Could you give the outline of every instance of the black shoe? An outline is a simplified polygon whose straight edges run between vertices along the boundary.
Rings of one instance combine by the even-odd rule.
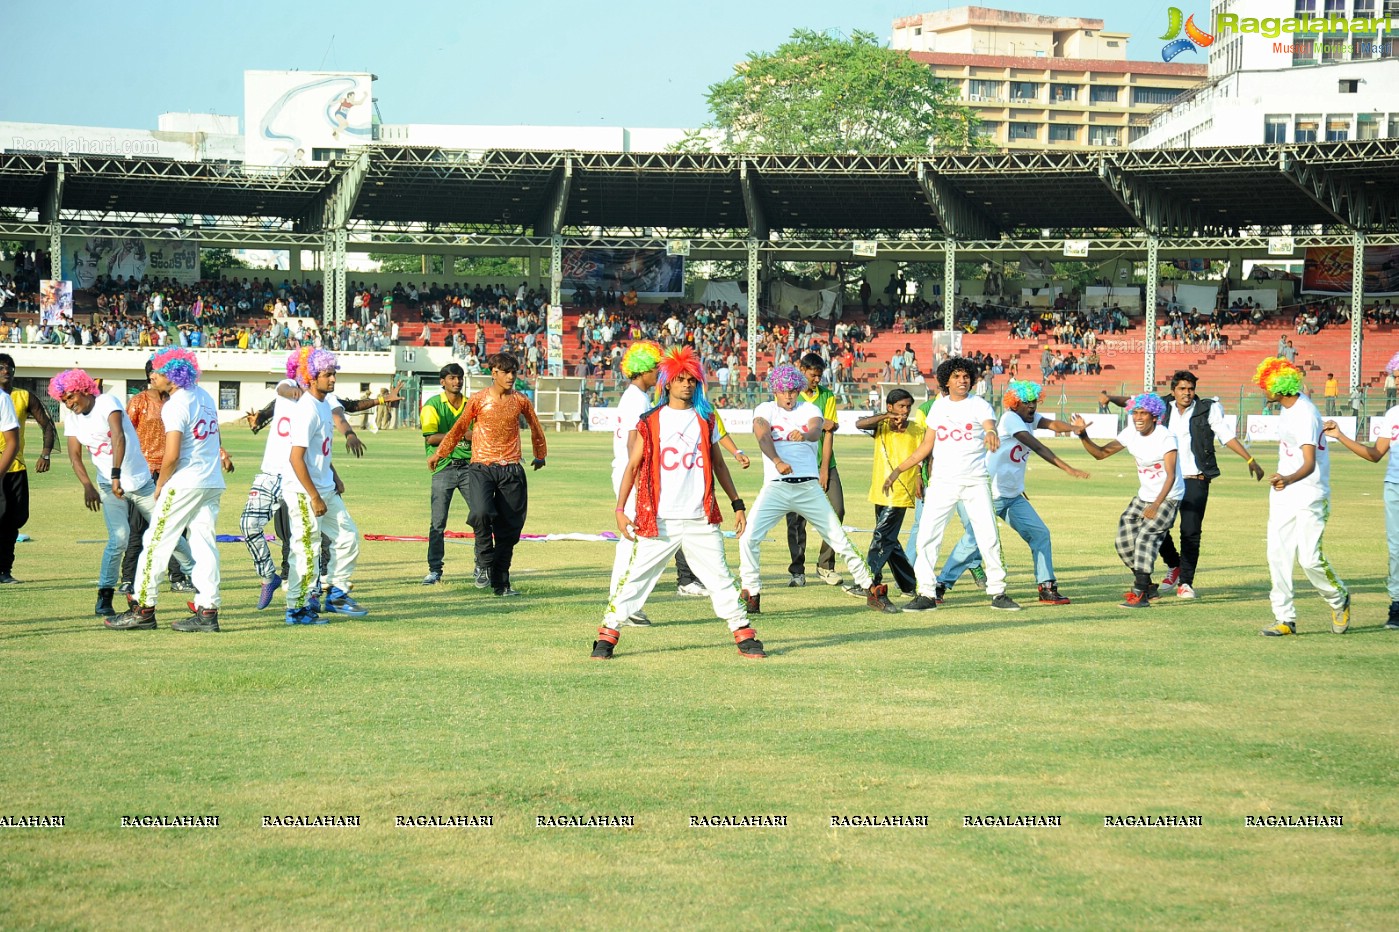
[[[132,605],[130,609],[115,616],[104,620],[104,627],[115,630],[146,630],[158,628],[155,606],[148,606]]]
[[[97,598],[94,610],[95,615],[103,618],[112,617],[117,614],[112,602],[114,590],[110,588],[103,588],[98,590]]]
[[[484,589],[491,587],[491,583],[489,575],[489,571],[478,566],[473,571],[474,584],[475,588]]]
[[[888,597],[888,586],[884,584],[870,586],[867,604],[870,609],[888,614],[900,613],[900,609],[892,604]]]
[[[176,631],[201,633],[208,632],[219,632],[218,609],[208,608],[206,609],[196,609],[195,613],[170,625],[171,629]]]
[[[1391,602],[1389,606],[1387,623],[1384,628],[1394,630],[1399,630],[1399,602]]]
[[[762,642],[756,638],[756,631],[750,627],[745,627],[733,632],[734,639],[741,655],[748,658],[759,659],[767,657]]]
[[[1053,582],[1048,582],[1038,586],[1039,600],[1040,604],[1059,605],[1070,604],[1070,600],[1066,597],[1062,596],[1057,589],[1057,584]]]
[[[177,579],[170,582],[170,591],[177,593],[189,593],[198,591],[195,586],[188,578]]]
[[[1156,583],[1151,583],[1148,587],[1145,594],[1145,598],[1149,600],[1156,600],[1160,598],[1160,584]]]
[[[1149,597],[1146,591],[1134,588],[1124,595],[1124,601],[1120,603],[1120,607],[1135,609],[1150,608],[1151,606]]]
[[[499,588],[493,590],[495,596],[500,597],[517,597],[522,594],[508,584],[506,586]]]
[[[594,640],[590,659],[612,659],[614,649],[619,637],[619,632],[604,626],[598,629],[598,640]]]
[[[0,573],[0,584],[20,584],[21,581],[17,579],[8,573]]]
[[[124,594],[131,594],[133,591],[133,584],[129,581],[124,581],[119,584],[116,590],[117,593]]]
[[[741,597],[745,602],[747,613],[752,615],[761,613],[760,604],[760,594],[750,594],[746,588],[741,591]]]
[[[937,610],[937,600],[923,595],[918,595],[910,602],[903,607],[902,611],[913,613]]]
[[[993,597],[990,604],[992,609],[1006,611],[1021,611],[1021,606],[1003,592]]]
[[[935,585],[935,602],[939,605],[944,604],[945,600],[945,595],[949,588],[943,584],[939,583]]]
[[[426,586],[436,585],[441,582],[443,575],[440,570],[432,570],[422,578],[421,585]]]

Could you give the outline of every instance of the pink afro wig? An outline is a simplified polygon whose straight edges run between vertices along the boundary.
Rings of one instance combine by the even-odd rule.
[[[302,388],[308,388],[317,375],[329,371],[338,371],[338,358],[330,351],[323,349],[311,349],[302,357],[295,379]]]
[[[61,400],[62,395],[75,391],[94,396],[100,393],[99,389],[95,381],[86,371],[80,368],[74,368],[56,374],[50,381],[48,388],[48,395],[55,400]]]

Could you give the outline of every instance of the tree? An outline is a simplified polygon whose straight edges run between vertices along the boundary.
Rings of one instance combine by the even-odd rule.
[[[735,75],[708,88],[707,102],[712,118],[702,129],[688,134],[677,147],[691,152],[717,145],[726,151],[781,153],[876,153],[927,154],[937,149],[978,147],[977,118],[959,99],[958,87],[935,78],[929,68],[914,61],[907,53],[883,47],[873,33],[854,31],[847,37],[835,33],[798,30],[773,52],[755,52],[735,68]]]
[[[215,280],[221,277],[220,273],[227,269],[245,269],[249,267],[245,262],[233,255],[231,250],[224,248],[199,248],[200,278],[204,280]]]

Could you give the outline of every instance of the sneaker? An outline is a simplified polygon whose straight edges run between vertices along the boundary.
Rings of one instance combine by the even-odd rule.
[[[491,587],[489,571],[482,567],[476,566],[473,572],[473,580],[475,588],[480,589],[485,589]]]
[[[648,616],[642,611],[637,611],[630,616],[621,623],[623,626],[642,627],[650,627],[652,623]]]
[[[787,587],[805,587],[806,583],[806,578],[804,574],[792,574]]]
[[[220,631],[218,620],[218,610],[211,608],[197,609],[195,613],[170,625],[171,629],[177,631],[203,633]]]
[[[0,584],[20,584],[21,581],[17,579],[8,573],[0,573]]]
[[[707,589],[697,581],[677,586],[677,595],[684,597],[707,598],[709,594]]]
[[[1391,602],[1389,606],[1387,622],[1384,627],[1391,630],[1399,630],[1399,602]]]
[[[504,598],[517,597],[521,596],[520,591],[516,590],[508,584],[506,586],[494,589],[493,592],[495,596]]]
[[[912,613],[936,610],[938,604],[936,599],[922,595],[918,595],[910,602],[902,608],[902,612],[908,613]]]
[[[895,614],[901,611],[898,607],[894,606],[888,597],[888,585],[881,584],[870,587],[867,602],[868,607],[873,610],[888,614]]]
[[[1177,588],[1177,597],[1184,599],[1197,599],[1197,594],[1191,585],[1186,583],[1180,583]]]
[[[987,577],[983,567],[979,566],[973,566],[969,569],[969,573],[973,581],[977,588],[984,591],[987,587]]]
[[[273,576],[269,579],[263,581],[260,590],[257,606],[258,611],[264,610],[269,606],[274,594],[281,586],[283,581],[280,576],[274,572]]]
[[[760,641],[756,638],[756,631],[750,627],[745,627],[732,632],[741,656],[753,659],[761,659],[767,656]]]
[[[1170,569],[1159,585],[1169,588],[1177,586],[1179,582],[1180,574],[1179,566]]]
[[[150,630],[158,627],[154,606],[133,605],[126,611],[104,620],[104,626],[113,630]]]
[[[1351,600],[1349,594],[1347,594],[1345,601],[1340,610],[1332,610],[1332,632],[1336,634],[1344,634],[1348,631],[1351,613]]]
[[[1160,584],[1152,583],[1147,588],[1145,596],[1148,600],[1156,600],[1160,598]]]
[[[1021,611],[1021,606],[1003,592],[993,597],[990,604],[992,609],[1006,611]]]
[[[1124,595],[1124,600],[1119,606],[1132,609],[1142,609],[1151,607],[1149,598],[1146,592],[1134,588]]]
[[[853,582],[852,583],[841,587],[842,591],[857,598],[863,599],[868,597],[869,593],[869,589]]]
[[[118,585],[116,592],[120,594],[129,594],[133,592],[133,587],[132,583],[128,581],[129,582],[123,582]]]
[[[368,616],[368,610],[364,608],[351,597],[348,592],[338,587],[331,587],[326,599],[325,608],[328,613],[340,614],[350,617],[358,618]]]
[[[442,572],[437,570],[432,570],[427,573],[421,581],[421,585],[426,586],[431,586],[439,584],[442,580],[443,576]]]
[[[1275,625],[1261,629],[1259,633],[1264,636],[1274,637],[1291,636],[1296,634],[1296,627],[1295,622],[1281,622]]]
[[[612,659],[613,651],[619,637],[619,631],[601,626],[598,630],[598,639],[594,641],[590,658],[600,660]]]
[[[195,585],[188,579],[182,579],[177,581],[171,581],[170,586],[171,591],[177,593],[188,593],[197,591]]]
[[[935,587],[935,602],[939,605],[944,604],[945,600],[945,595],[949,588],[945,584],[938,583]]]
[[[818,568],[817,573],[822,582],[830,586],[836,586],[841,584],[842,578],[834,569]]]
[[[1053,582],[1050,582],[1039,585],[1038,590],[1038,600],[1041,604],[1056,605],[1070,604],[1070,600],[1059,593],[1057,589],[1057,585]]]
[[[105,618],[115,616],[117,613],[112,601],[115,590],[108,588],[98,589],[97,599],[95,603],[94,612],[96,616]]]
[[[305,608],[316,614],[321,613],[320,593],[317,591],[308,593]]]
[[[747,589],[742,589],[740,595],[746,606],[746,610],[749,615],[761,614],[760,603],[760,593],[750,594]]]

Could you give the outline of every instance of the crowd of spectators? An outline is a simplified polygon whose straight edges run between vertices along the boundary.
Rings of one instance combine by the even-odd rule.
[[[14,273],[0,273],[0,313],[12,306],[19,312],[38,312],[40,281],[49,277],[51,267],[50,254],[42,250],[28,249],[14,254]]]

